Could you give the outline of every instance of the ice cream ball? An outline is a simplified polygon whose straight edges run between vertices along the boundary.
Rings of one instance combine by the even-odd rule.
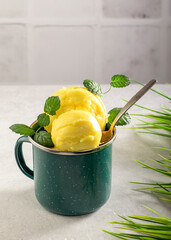
[[[101,128],[97,120],[96,119],[90,112],[82,110],[72,110],[64,113],[54,120],[52,124],[51,134],[52,140],[54,144],[54,148],[57,150],[64,151],[78,151],[87,150],[95,148],[99,145],[101,138]]]
[[[51,132],[52,125],[53,121],[59,117],[62,114],[69,111],[74,110],[82,110],[90,112],[95,118],[99,124],[102,131],[103,129],[104,131],[107,117],[106,109],[100,97],[94,94],[85,88],[83,87],[72,86],[70,87],[63,88],[53,94],[52,96],[58,96],[60,100],[60,107],[56,112],[55,116],[50,116],[50,124],[44,128],[49,132]]]

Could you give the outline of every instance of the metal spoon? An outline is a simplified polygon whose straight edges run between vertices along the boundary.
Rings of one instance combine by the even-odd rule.
[[[109,141],[113,136],[113,131],[116,124],[123,115],[128,109],[132,106],[147,92],[156,82],[157,81],[153,79],[153,80],[150,81],[143,87],[131,98],[121,110],[116,117],[111,125],[109,130],[107,131],[102,131],[101,143],[103,143]]]

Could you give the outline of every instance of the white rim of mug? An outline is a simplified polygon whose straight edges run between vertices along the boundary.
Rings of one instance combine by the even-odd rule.
[[[52,148],[49,148],[39,144],[33,140],[34,139],[29,136],[28,137],[29,141],[36,147],[40,149],[49,153],[51,153],[59,155],[79,155],[90,154],[98,151],[103,149],[111,144],[112,144],[116,137],[116,128],[114,128],[114,134],[112,138],[107,142],[101,144],[97,147],[92,149],[80,151],[62,151],[56,150]],[[34,125],[36,121],[31,124],[32,127]]]

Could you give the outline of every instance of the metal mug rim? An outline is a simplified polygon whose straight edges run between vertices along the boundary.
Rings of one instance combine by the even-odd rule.
[[[49,153],[60,155],[81,155],[93,153],[103,149],[111,144],[112,144],[116,137],[116,128],[114,128],[114,133],[112,138],[107,142],[101,144],[97,147],[89,150],[77,151],[59,151],[52,148],[45,147],[41,145],[36,142],[29,136],[28,137],[29,141],[36,147],[40,149]],[[37,121],[36,121],[32,123],[31,126],[32,127]]]

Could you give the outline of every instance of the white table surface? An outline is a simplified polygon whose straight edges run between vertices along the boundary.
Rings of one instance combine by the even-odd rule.
[[[167,181],[167,177],[162,176],[143,168],[133,160],[135,159],[149,163],[149,158],[159,158],[157,154],[160,153],[165,154],[160,150],[151,147],[170,147],[169,139],[150,135],[136,133],[135,130],[129,129],[117,128],[117,137],[113,145],[113,166],[112,189],[111,195],[108,201],[100,210],[88,215],[72,217],[57,215],[49,212],[39,205],[34,194],[34,185],[33,181],[25,176],[19,169],[15,161],[14,154],[14,146],[19,135],[16,134],[9,130],[9,126],[15,123],[31,124],[41,112],[46,98],[64,86],[55,85],[57,86],[0,86],[0,131],[1,135],[0,140],[0,239],[7,240],[63,240],[66,238],[68,240],[111,240],[115,238],[101,231],[100,229],[113,230],[112,226],[107,222],[118,219],[114,212],[121,215],[134,214],[139,214],[154,215],[142,206],[145,205],[154,209],[167,216],[171,217],[171,212],[169,208],[169,204],[160,200],[154,195],[136,192],[130,189],[136,187],[127,181]],[[107,111],[114,107],[120,107],[124,105],[122,98],[129,100],[140,87],[139,85],[132,85],[124,89],[112,89],[111,92],[103,96],[103,98]],[[150,91],[137,103],[144,106],[158,109],[164,103],[167,107],[170,101]],[[24,144],[25,157],[29,166],[32,167],[32,161],[31,144]],[[157,86],[168,95],[171,91],[171,85],[159,85]],[[133,113],[147,112],[135,106],[128,112]],[[107,85],[102,85],[103,91],[107,90]],[[138,121],[133,118],[131,126]]]

